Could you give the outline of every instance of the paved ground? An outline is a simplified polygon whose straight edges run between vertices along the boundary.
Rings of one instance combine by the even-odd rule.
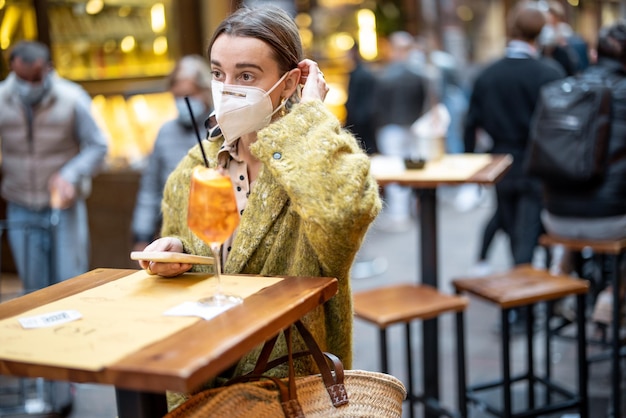
[[[492,191],[488,190],[485,198],[479,206],[467,211],[458,211],[452,203],[453,190],[447,189],[439,191],[439,239],[440,289],[451,293],[450,280],[455,277],[466,275],[474,263],[481,231],[492,210]],[[354,292],[388,284],[407,282],[412,283],[418,280],[418,245],[419,227],[414,220],[405,231],[393,232],[382,230],[378,224],[370,231],[358,259],[363,260],[379,257],[386,262],[387,267],[384,273],[375,276],[353,279]],[[466,315],[467,333],[468,382],[472,383],[487,378],[497,378],[499,370],[499,359],[497,327],[498,310],[476,299],[471,299]],[[116,416],[114,392],[110,386],[92,385],[77,385],[74,409],[69,418],[112,418]],[[440,320],[441,395],[443,404],[455,409],[455,361],[453,317],[445,314]],[[355,369],[379,370],[378,357],[378,331],[367,323],[355,320]],[[605,418],[607,409],[609,376],[607,364],[597,363],[591,368],[589,386],[592,408],[591,418]],[[554,374],[571,388],[575,381],[575,356],[574,347],[570,342],[558,341],[554,344]],[[390,331],[392,356],[390,373],[406,382],[406,371],[403,366],[405,346],[401,327],[392,327]],[[509,267],[510,260],[508,255],[506,239],[501,235],[496,237],[489,257],[494,270],[503,270]],[[415,371],[414,376],[420,376],[421,364],[419,324],[415,324]],[[516,369],[524,364],[524,348],[521,340],[516,340],[512,349]],[[472,408],[470,417],[477,418],[490,416],[485,412]],[[516,389],[515,404],[522,408],[522,387]],[[487,399],[498,401],[498,393],[486,394]],[[421,378],[416,377],[415,385],[419,391],[422,387]],[[565,412],[549,417],[556,418],[565,417]],[[416,416],[422,417],[422,411],[418,407]],[[541,348],[541,337],[536,342]]]

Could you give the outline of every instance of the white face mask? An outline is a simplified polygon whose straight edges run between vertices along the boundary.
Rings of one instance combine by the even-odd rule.
[[[178,112],[178,122],[187,127],[192,127],[193,123],[191,115],[185,99],[181,97],[177,97],[175,100],[175,105]],[[189,103],[194,117],[196,122],[205,115],[206,108],[203,102],[197,98],[189,97]]]
[[[275,110],[269,95],[286,77],[290,73],[285,73],[269,91],[256,87],[232,85],[227,85],[218,81],[212,80],[212,95],[215,108],[216,120],[226,144],[231,144],[243,135],[248,133],[255,132],[267,126],[270,122],[273,115],[281,109],[286,101],[282,102]]]
[[[17,76],[16,80],[16,84],[18,96],[19,96],[25,105],[34,105],[41,101],[41,100],[50,88],[51,83],[49,74],[47,74],[40,83],[33,83],[23,80]]]

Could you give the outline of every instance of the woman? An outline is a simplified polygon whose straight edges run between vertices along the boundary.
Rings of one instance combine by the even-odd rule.
[[[242,217],[234,238],[223,247],[225,273],[336,277],[339,281],[338,294],[323,306],[308,314],[303,320],[323,349],[339,356],[346,367],[350,369],[352,361],[352,308],[349,274],[352,263],[367,230],[381,208],[377,184],[371,175],[369,160],[353,136],[341,128],[340,123],[321,103],[329,89],[315,61],[304,59],[298,31],[292,19],[281,9],[265,6],[254,10],[243,8],[226,18],[218,27],[209,44],[208,53],[213,75],[213,97],[217,121],[224,137],[216,141],[203,143],[210,165],[222,167],[232,178]],[[210,248],[196,238],[187,227],[186,216],[191,170],[203,162],[201,151],[197,145],[189,152],[169,178],[164,193],[162,238],[150,244],[145,251],[180,251],[210,256]],[[141,261],[141,266],[151,273],[171,277],[189,270],[202,271],[199,265]],[[229,100],[234,96],[256,95],[263,92],[259,101],[240,107],[248,115],[242,119]],[[251,371],[257,357],[256,352],[243,357],[233,370],[236,375]],[[308,362],[298,362],[298,373],[314,373]],[[286,352],[283,344],[280,348],[281,355]]]

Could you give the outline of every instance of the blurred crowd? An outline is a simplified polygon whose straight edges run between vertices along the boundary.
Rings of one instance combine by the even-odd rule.
[[[626,135],[622,125],[622,87],[626,73],[626,26],[618,21],[599,30],[596,45],[585,41],[566,20],[567,12],[561,1],[521,1],[516,4],[507,17],[507,41],[501,57],[478,67],[471,79],[463,78],[468,73],[451,54],[433,47],[434,43],[406,32],[393,32],[386,40],[389,46],[387,64],[382,69],[368,65],[352,53],[354,65],[348,91],[346,127],[355,133],[368,153],[397,157],[409,161],[434,159],[440,154],[425,152],[424,141],[440,140],[446,153],[492,153],[513,155],[513,166],[495,187],[496,208],[479,239],[481,243],[472,274],[485,275],[492,271],[488,261],[489,248],[496,234],[501,233],[508,239],[512,265],[533,263],[538,245],[538,237],[546,232],[572,238],[617,239],[626,237]],[[611,133],[603,180],[590,187],[574,184],[555,188],[547,185],[545,180],[528,174],[526,168],[531,125],[543,86],[575,76],[600,78],[610,84],[613,91]],[[378,228],[391,232],[406,230],[415,214],[415,204],[410,188],[391,184],[383,189],[384,209],[377,221]],[[582,276],[582,262],[560,248],[553,248],[551,270],[556,273],[573,273]],[[485,193],[478,185],[456,187],[454,203],[459,210],[468,210],[478,204]],[[513,312],[511,322],[521,322],[523,316]],[[595,315],[594,320],[608,322],[607,316]],[[610,285],[602,291],[610,294]],[[595,312],[601,312],[604,307],[596,307]],[[611,297],[597,300],[611,301]]]

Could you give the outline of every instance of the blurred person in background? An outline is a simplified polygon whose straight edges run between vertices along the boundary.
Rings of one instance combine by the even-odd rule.
[[[30,292],[86,272],[89,267],[90,243],[86,199],[90,191],[91,179],[103,164],[108,148],[105,136],[97,124],[91,112],[89,95],[77,84],[59,77],[53,69],[48,47],[40,42],[24,41],[15,45],[10,55],[10,73],[0,85],[0,129],[2,164],[1,194],[7,203],[7,221],[14,226],[23,225],[29,228],[13,227],[9,229],[8,238],[25,293]]]
[[[545,208],[542,214],[543,225],[550,234],[575,239],[626,239],[626,125],[625,121],[626,109],[626,22],[620,21],[600,31],[597,47],[598,63],[591,66],[581,74],[583,81],[586,77],[605,80],[610,86],[612,91],[612,120],[609,139],[606,171],[601,182],[591,185],[576,185],[555,187],[544,182],[544,202]],[[607,324],[611,323],[612,303],[611,288],[605,291],[605,297],[598,297],[592,318],[595,322]],[[556,273],[572,273],[571,255],[558,247],[553,250],[551,270]],[[622,279],[626,278],[626,265],[622,264]]]
[[[413,36],[406,32],[401,31],[392,33],[389,37],[390,57],[390,62],[379,77],[375,90],[374,101],[375,110],[374,115],[378,149],[382,155],[398,157],[403,159],[411,157],[412,149],[416,147],[416,139],[411,129],[411,125],[423,114],[428,92],[428,85],[427,80],[423,75],[423,70],[417,67],[411,55],[416,51],[416,44]],[[409,226],[411,211],[411,188],[397,185],[391,184],[384,187],[384,199],[386,204],[383,213],[377,222],[378,226],[390,232],[406,230]]]
[[[507,45],[505,56],[488,66],[478,76],[473,86],[465,127],[464,140],[467,152],[473,152],[475,148],[477,131],[482,128],[494,141],[490,153],[513,155],[512,167],[495,187],[497,206],[503,229],[509,237],[512,256],[515,265],[531,263],[538,238],[542,230],[540,215],[542,206],[541,186],[538,180],[530,177],[524,173],[522,161],[525,154],[529,136],[530,121],[538,99],[540,89],[545,83],[565,77],[564,73],[538,59],[537,39],[545,22],[545,15],[534,2],[519,2],[510,14],[508,22],[511,38]],[[513,314],[513,321],[517,321],[517,315]]]
[[[541,3],[546,10],[546,22],[539,36],[538,40],[542,57],[552,58],[564,70],[567,76],[570,76],[578,73],[588,66],[589,61],[588,59],[587,46],[580,36],[576,35],[570,25],[565,22],[565,11],[562,5],[557,1],[552,1],[547,3]]]
[[[177,118],[165,122],[158,132],[152,152],[148,158],[148,163],[142,174],[132,221],[133,247],[134,251],[141,251],[157,237],[161,224],[161,202],[165,183],[169,175],[190,149],[197,144],[196,130],[204,129],[204,122],[212,110],[211,87],[212,74],[206,60],[198,55],[189,55],[180,59],[167,79],[168,88],[174,97],[176,108],[178,113]],[[189,99],[197,127],[193,126],[192,119],[185,100],[185,96]]]
[[[345,128],[352,132],[360,142],[363,148],[368,155],[378,154],[379,152],[376,142],[376,136],[373,115],[375,103],[373,95],[377,80],[377,76],[363,60],[360,54],[358,44],[355,44],[347,54],[353,66],[350,72],[347,92]],[[352,280],[375,276],[383,273],[387,268],[387,260],[370,253],[369,248],[366,243],[358,254],[351,271]]]
[[[373,94],[376,84],[377,79],[374,73],[363,61],[360,55],[358,44],[356,44],[349,52],[349,57],[353,66],[350,72],[347,92],[349,92],[345,106],[347,111],[346,118],[345,127],[353,133],[361,142],[367,154],[378,154],[378,148],[376,143],[375,126],[372,118],[375,104]]]
[[[572,74],[566,69],[569,75],[579,73],[587,68],[590,63],[590,56],[589,45],[580,35],[576,33],[568,22],[565,9],[562,3],[556,0],[543,1],[543,7],[547,9],[547,21],[539,38],[545,38],[549,39],[551,44],[557,46],[562,50],[556,58],[560,62],[566,66],[573,65]],[[571,60],[571,64],[567,62]]]

